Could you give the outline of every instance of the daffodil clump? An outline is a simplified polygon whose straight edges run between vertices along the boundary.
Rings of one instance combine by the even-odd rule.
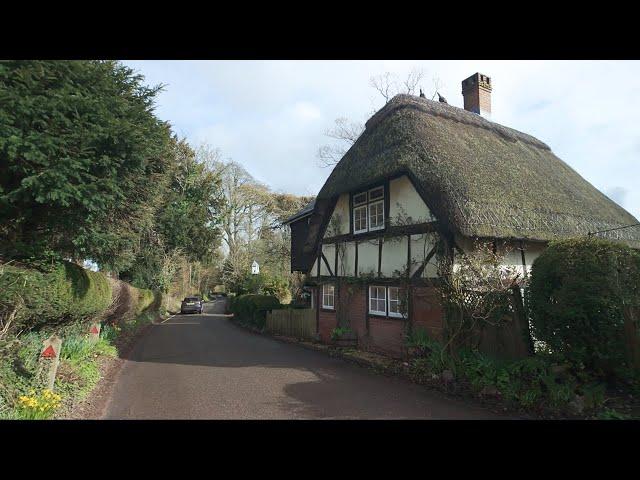
[[[50,417],[60,405],[61,400],[61,396],[48,389],[45,389],[38,395],[35,390],[31,390],[28,396],[20,396],[18,400],[18,412],[20,417],[24,419],[46,419]]]

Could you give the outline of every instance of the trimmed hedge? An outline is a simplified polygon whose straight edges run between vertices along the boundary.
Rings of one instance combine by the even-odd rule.
[[[264,328],[266,321],[266,312],[275,309],[281,308],[281,305],[277,297],[268,295],[248,294],[230,298],[229,310],[233,313],[235,318],[243,322],[249,323],[260,328]]]
[[[638,330],[629,335],[625,334],[624,306],[635,308],[640,307],[640,252],[622,244],[595,238],[585,238],[552,242],[533,264],[529,297],[531,311],[532,333],[536,339],[544,342],[552,354],[575,364],[581,364],[590,371],[610,376],[628,373],[631,366],[629,345],[638,341]]]
[[[151,290],[145,289],[141,289],[135,288],[138,294],[138,298],[136,306],[136,310],[135,315],[139,315],[153,305],[156,300],[156,294]]]
[[[112,298],[111,285],[104,274],[87,270],[73,263],[66,262],[54,266],[45,271],[0,264],[0,314],[5,320],[13,313],[14,317],[9,331],[28,330],[40,327],[48,323],[60,324],[82,320],[103,311],[110,306]]]

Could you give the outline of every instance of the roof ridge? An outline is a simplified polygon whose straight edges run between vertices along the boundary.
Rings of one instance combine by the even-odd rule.
[[[424,113],[484,129],[499,135],[506,140],[514,142],[518,140],[540,149],[551,151],[549,146],[535,137],[511,128],[489,120],[477,114],[455,106],[407,94],[398,94],[388,102],[365,123],[365,128],[368,129],[379,123],[385,117],[402,108],[414,108]]]

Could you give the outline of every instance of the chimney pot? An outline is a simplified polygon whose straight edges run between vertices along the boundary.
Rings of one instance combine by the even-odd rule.
[[[462,92],[464,100],[464,109],[471,112],[487,117],[491,117],[491,95],[492,87],[490,77],[476,72],[475,74],[462,81]]]

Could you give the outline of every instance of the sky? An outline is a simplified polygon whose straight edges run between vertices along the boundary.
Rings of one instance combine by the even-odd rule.
[[[175,132],[195,146],[204,142],[221,150],[223,157],[239,162],[257,179],[276,191],[305,195],[316,195],[330,173],[330,168],[319,166],[318,147],[332,142],[324,134],[339,116],[363,123],[384,104],[384,100],[370,85],[370,78],[388,71],[402,80],[414,68],[425,72],[420,85],[429,99],[434,93],[434,77],[439,78],[439,91],[451,105],[462,107],[461,81],[476,72],[488,75],[492,82],[492,121],[532,135],[549,145],[554,153],[605,194],[640,219],[640,189],[635,188],[640,176],[640,69],[640,61],[255,61],[154,61],[123,61],[143,76],[150,85],[165,84],[165,90],[159,94],[156,112],[161,119],[169,121]]]

